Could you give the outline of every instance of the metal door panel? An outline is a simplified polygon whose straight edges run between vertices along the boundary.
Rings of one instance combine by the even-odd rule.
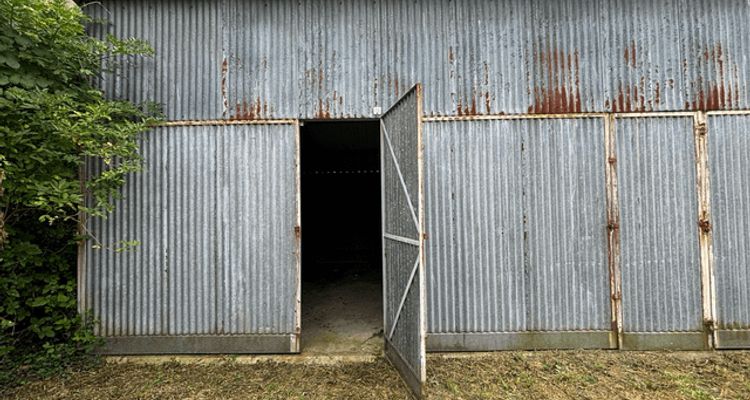
[[[750,115],[711,115],[708,120],[709,162],[711,189],[711,223],[713,235],[713,268],[715,280],[715,298],[716,348],[750,348],[750,235],[747,230],[750,222]]]
[[[295,228],[299,223],[298,147],[296,122],[287,121],[271,124],[184,126],[159,127],[143,135],[140,145],[145,170],[128,176],[114,211],[108,218],[91,218],[86,223],[87,229],[95,238],[82,245],[80,256],[80,281],[79,306],[82,311],[92,310],[100,322],[96,332],[105,338],[104,353],[278,353],[299,351],[299,239]],[[127,251],[113,251],[121,241],[139,241],[138,245]],[[105,166],[91,161],[86,173],[97,173]],[[93,248],[95,241],[102,242],[104,249]]]
[[[703,327],[700,252],[697,219],[698,201],[693,121],[692,117],[662,117],[640,118],[617,118],[615,126],[619,189],[623,325],[622,349],[704,349],[708,344]]]
[[[420,397],[426,378],[425,363],[425,337],[426,333],[424,260],[423,239],[423,198],[421,116],[421,87],[417,84],[381,117],[381,162],[383,229],[383,277],[385,354],[415,394]]]

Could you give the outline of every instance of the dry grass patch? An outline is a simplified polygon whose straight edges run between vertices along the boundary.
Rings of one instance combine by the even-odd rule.
[[[544,351],[540,352],[507,352],[448,355],[431,355],[428,359],[428,398],[437,399],[716,399],[750,399],[750,352],[714,352],[692,353],[591,351]],[[224,362],[205,364],[186,364],[171,362],[155,365],[133,364],[105,364],[94,370],[72,373],[66,377],[35,382],[6,392],[2,398],[93,399],[134,398],[143,399],[406,399],[410,397],[398,376],[385,360],[378,358],[374,362],[344,363],[334,365],[264,362],[257,364],[242,364],[228,359]]]
[[[429,377],[429,393],[435,398],[474,399],[672,399],[750,399],[750,352],[719,352],[687,353],[592,351],[546,351],[541,352],[505,352],[477,355],[470,358],[430,358]]]

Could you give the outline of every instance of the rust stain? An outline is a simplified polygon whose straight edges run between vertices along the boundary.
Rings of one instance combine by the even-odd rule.
[[[706,46],[691,58],[685,58],[681,60],[682,71],[685,76],[694,76],[693,81],[688,82],[690,99],[685,102],[684,109],[690,111],[706,111],[731,109],[738,105],[741,91],[739,82],[738,65],[730,60],[720,42]],[[613,99],[605,100],[605,107],[615,112],[645,112],[657,110],[662,100],[662,89],[675,89],[675,81],[671,77],[662,82],[647,81],[647,77],[642,76],[637,84],[629,84],[620,82],[617,92]],[[636,67],[636,45],[632,43],[623,52],[627,66]],[[688,71],[689,66],[696,72]]]
[[[706,78],[702,76],[698,76],[691,84],[693,91],[693,99],[692,103],[686,102],[686,109],[697,111],[698,110],[705,111],[731,109],[739,102],[739,80],[736,72],[738,67],[734,62],[728,67],[725,53],[720,42],[710,46],[706,46],[702,54],[702,58],[698,62],[698,71],[707,70],[716,72],[712,78]],[[734,85],[726,81],[728,72],[732,74]]]
[[[612,112],[631,112],[630,92],[630,88],[628,86],[625,91],[623,88],[622,83],[620,83],[617,96],[612,105]]]
[[[636,68],[637,64],[637,58],[636,45],[634,41],[632,41],[630,47],[626,47],[624,50],[624,57],[626,65],[628,65],[633,68]]]
[[[661,102],[661,83],[648,80],[646,76],[641,76],[636,83],[619,81],[618,85],[617,92],[612,99],[605,100],[605,109],[620,113],[627,112],[649,112],[658,109]],[[635,42],[633,40],[623,51],[624,59],[627,66],[633,68],[638,67],[638,50]],[[666,86],[674,86],[674,81],[670,79],[665,82]],[[683,67],[686,68],[686,62],[683,60]]]
[[[625,112],[646,112],[653,111],[660,102],[660,85],[657,83],[648,88],[645,77],[641,77],[638,84],[630,85],[625,85],[621,82],[619,83],[617,96],[611,101],[604,102],[606,107],[611,106],[612,112],[620,113]],[[646,96],[647,92],[651,95],[647,98]]]
[[[338,102],[339,106],[343,104],[343,98],[338,94],[336,90],[334,90],[333,95],[333,101],[334,103]]]
[[[321,99],[319,97],[318,102],[318,109],[315,115],[316,120],[317,119],[329,119],[331,118],[330,109],[330,104],[329,100],[325,100],[325,102]]]
[[[454,61],[455,60],[452,46],[449,46],[449,50],[448,57],[449,62],[452,64]]]
[[[393,83],[395,95],[397,97],[399,97],[399,92],[400,88],[399,86],[399,82],[398,78],[394,78]]]
[[[486,112],[488,114],[492,113],[491,112],[491,97],[489,92],[485,92],[484,95]]]
[[[567,53],[554,47],[540,50],[535,52],[533,58],[534,68],[541,69],[541,76],[534,81],[533,88],[534,103],[528,107],[528,113],[545,113],[549,114],[562,113],[576,113],[581,112],[580,83],[580,59],[578,49],[571,53]]]
[[[243,98],[242,102],[235,105],[235,112],[231,119],[234,120],[251,120],[262,119],[270,117],[270,107],[266,101],[261,101],[260,97],[256,97],[255,101],[248,102]]]
[[[225,118],[227,113],[229,106],[228,107],[227,89],[226,84],[228,73],[228,61],[226,57],[224,57],[221,66],[221,91],[223,106],[223,114]]]
[[[460,116],[472,116],[477,115],[477,107],[476,96],[471,96],[471,99],[464,102],[461,97],[458,98],[457,105],[457,114]]]

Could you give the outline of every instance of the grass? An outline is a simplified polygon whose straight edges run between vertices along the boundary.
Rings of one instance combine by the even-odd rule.
[[[537,352],[507,352],[429,356],[426,394],[431,399],[648,399],[750,399],[750,352],[715,352],[693,353],[592,351],[541,351]],[[156,365],[127,363],[123,364],[108,363],[87,371],[74,372],[62,377],[37,381],[0,393],[1,398],[92,399],[134,398],[139,399],[383,399],[409,399],[410,395],[390,365],[381,358],[369,363],[344,363],[332,365],[314,365],[267,362],[249,365],[227,358],[220,363],[190,364],[171,362]]]

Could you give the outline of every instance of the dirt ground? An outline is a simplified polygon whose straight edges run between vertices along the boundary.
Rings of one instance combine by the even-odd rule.
[[[303,282],[302,321],[302,353],[307,354],[358,354],[377,355],[383,347],[382,328],[382,289],[379,272],[372,276],[352,276],[336,280],[325,279],[309,282]]]
[[[505,352],[474,354],[433,354],[428,357],[428,381],[426,391],[430,399],[718,399],[750,399],[750,352],[719,352],[687,353],[593,351],[542,351],[538,352]],[[35,382],[0,393],[0,398],[23,399],[113,399],[117,398],[160,399],[409,399],[409,394],[394,371],[385,360],[379,357],[370,362],[344,362],[325,365],[267,362],[248,364],[229,358],[210,363],[183,363],[172,361],[161,364],[123,363],[107,363],[94,370],[73,373],[66,377]]]

